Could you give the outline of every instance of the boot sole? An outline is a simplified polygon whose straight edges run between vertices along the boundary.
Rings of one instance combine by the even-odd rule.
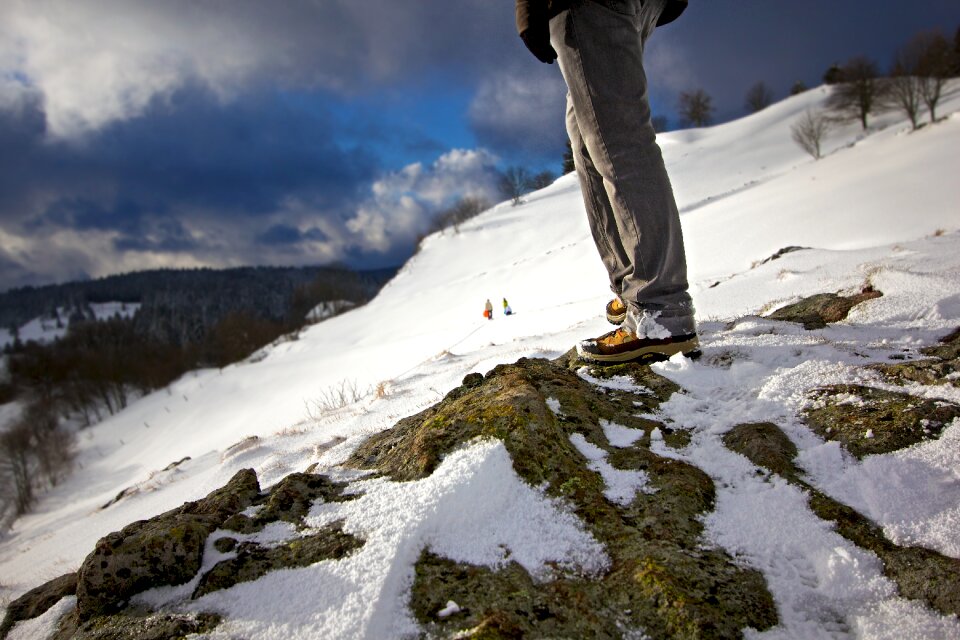
[[[578,344],[577,351],[580,358],[585,361],[598,364],[614,364],[637,361],[650,362],[666,360],[678,353],[682,353],[686,356],[696,360],[701,354],[699,347],[699,341],[696,336],[688,340],[664,345],[656,345],[617,354],[596,354],[584,352]]]
[[[613,315],[609,313],[606,314],[606,318],[609,323],[619,326],[625,321],[626,317],[626,312],[624,312],[619,314]]]

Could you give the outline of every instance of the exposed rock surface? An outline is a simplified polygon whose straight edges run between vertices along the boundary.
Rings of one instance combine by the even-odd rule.
[[[868,286],[859,294],[852,296],[842,296],[833,293],[819,294],[806,298],[798,302],[781,308],[768,315],[768,319],[801,323],[808,330],[825,328],[827,324],[841,321],[845,319],[853,307],[868,300],[881,297],[882,293]]]
[[[134,594],[156,586],[182,584],[189,581],[200,569],[205,541],[208,535],[219,527],[231,515],[251,505],[258,498],[260,489],[255,473],[248,469],[237,473],[226,486],[215,491],[202,500],[189,503],[149,520],[136,522],[101,539],[81,566],[78,576],[77,609],[81,623],[94,615],[113,613]]]
[[[901,595],[923,601],[945,615],[960,614],[960,560],[944,556],[929,549],[898,546],[887,539],[880,528],[853,509],[830,498],[807,483],[793,462],[797,450],[785,434],[775,425],[768,423],[738,425],[724,436],[724,443],[728,448],[742,454],[758,466],[768,469],[807,491],[810,496],[809,506],[820,518],[834,523],[837,533],[861,547],[874,552],[883,563],[885,574],[897,584]]]
[[[0,638],[4,638],[17,622],[34,618],[43,614],[65,596],[75,595],[77,587],[77,573],[71,573],[59,577],[29,591],[9,604],[3,621],[0,625]]]
[[[931,356],[927,359],[895,363],[885,363],[873,365],[869,368],[879,372],[889,382],[900,385],[915,383],[926,385],[950,385],[960,388],[960,328],[941,339],[939,345],[920,349],[921,354]]]
[[[938,438],[946,426],[960,416],[960,405],[945,401],[925,399],[904,393],[857,385],[831,385],[814,390],[810,395],[814,403],[803,411],[803,417],[812,430],[825,439],[839,441],[852,454],[858,458],[873,454],[889,453],[931,439]]]
[[[193,614],[169,613],[157,613],[131,608],[115,614],[104,616],[94,616],[87,620],[80,622],[75,612],[65,617],[61,622],[57,632],[52,640],[179,640],[194,634],[205,633],[216,627],[220,621],[219,616],[207,613]]]
[[[237,554],[234,558],[220,562],[202,577],[192,597],[197,598],[217,590],[228,588],[238,583],[255,580],[276,569],[308,566],[322,560],[343,558],[363,544],[354,536],[343,533],[340,523],[323,528],[318,532],[275,547],[267,548],[248,542],[239,544],[236,548]]]
[[[660,404],[683,390],[645,365],[627,364],[602,369],[583,366],[572,353],[554,361],[526,359],[497,367],[487,375],[471,374],[439,403],[366,440],[346,465],[380,473],[396,481],[413,481],[432,475],[445,455],[481,436],[503,441],[519,477],[566,503],[607,552],[611,567],[601,576],[584,576],[559,571],[539,580],[515,562],[496,570],[455,562],[425,549],[417,561],[409,606],[429,638],[518,638],[576,637],[739,638],[745,628],[763,630],[778,624],[777,610],[761,574],[733,561],[725,552],[704,544],[702,518],[714,508],[715,484],[704,472],[690,464],[654,453],[650,445],[654,437],[673,449],[688,445],[690,434],[653,419]],[[303,519],[313,504],[354,499],[343,484],[314,473],[292,473],[263,494],[253,470],[245,470],[207,497],[101,538],[78,573],[62,577],[28,593],[10,605],[0,638],[18,621],[38,616],[64,596],[76,591],[78,607],[62,620],[56,640],[148,640],[208,633],[221,621],[215,614],[156,612],[129,605],[132,596],[152,587],[197,581],[193,599],[275,571],[348,556],[365,543],[334,523],[316,531],[305,528]],[[795,465],[796,447],[774,423],[755,423],[736,426],[723,437],[727,447],[808,492],[810,509],[853,543],[876,554],[904,597],[921,600],[945,615],[960,614],[960,562],[930,550],[894,545],[874,523],[810,485]],[[856,457],[887,452],[938,436],[960,413],[960,405],[862,386],[836,385],[815,390],[802,417],[818,435],[837,440]],[[923,352],[930,359],[872,367],[890,379],[935,385],[960,354],[960,330]],[[638,492],[625,504],[611,502],[604,494],[605,484],[570,438],[577,434],[602,451],[613,468],[645,473],[649,492]],[[276,521],[293,525],[291,540],[259,544],[256,534]],[[212,549],[230,556],[199,576],[206,541],[216,531]],[[634,430],[635,442],[629,447],[608,438],[610,425]]]
[[[396,480],[415,480],[431,474],[445,454],[480,435],[502,440],[510,453],[517,473],[534,486],[544,486],[548,495],[568,500],[589,531],[604,544],[611,559],[611,570],[597,578],[561,576],[539,583],[515,562],[497,571],[456,562],[425,552],[417,563],[411,608],[431,635],[447,638],[470,632],[470,637],[497,638],[544,637],[619,637],[642,630],[651,637],[681,637],[740,638],[742,628],[766,629],[777,623],[776,607],[759,573],[741,568],[720,550],[703,548],[700,516],[714,508],[714,484],[706,474],[689,464],[655,455],[649,449],[651,431],[658,427],[667,442],[683,443],[666,425],[635,415],[653,409],[679,388],[646,367],[634,364],[589,371],[595,377],[625,376],[641,387],[635,391],[606,390],[586,381],[564,364],[579,366],[568,357],[562,362],[522,359],[515,364],[498,366],[484,378],[470,376],[440,403],[363,443],[349,464],[378,470]],[[608,462],[618,469],[644,470],[655,493],[638,493],[628,505],[613,504],[604,497],[604,482],[570,441],[578,433],[608,454]],[[603,419],[641,432],[635,447],[612,447],[600,424]],[[450,599],[461,605],[459,613],[442,618],[437,615]],[[559,401],[559,414],[550,410],[547,399]]]

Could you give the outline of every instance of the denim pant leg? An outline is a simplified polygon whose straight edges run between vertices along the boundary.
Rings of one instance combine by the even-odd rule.
[[[573,0],[570,8],[550,20],[551,41],[558,54],[559,65],[568,88],[567,124],[591,230],[614,291],[628,304],[627,328],[635,330],[644,313],[658,315],[657,321],[673,334],[694,333],[693,305],[688,293],[684,247],[676,203],[652,125],[643,62],[643,46],[663,8],[663,0]]]

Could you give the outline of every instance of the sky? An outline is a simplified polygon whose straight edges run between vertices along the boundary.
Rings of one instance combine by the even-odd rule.
[[[0,290],[161,267],[340,264],[367,269],[401,264],[440,211],[464,196],[498,200],[497,171],[511,165],[558,172],[565,141],[563,122],[565,88],[556,65],[543,65],[526,52],[515,33],[512,4],[506,0],[363,0],[228,0],[0,0]],[[939,28],[951,38],[960,24],[960,5],[953,0],[829,2],[825,0],[695,0],[680,20],[656,32],[645,51],[653,111],[675,124],[677,94],[701,87],[713,97],[718,122],[743,115],[745,92],[762,80],[781,98],[797,80],[816,87],[829,64],[866,54],[885,68],[896,49],[918,31]]]

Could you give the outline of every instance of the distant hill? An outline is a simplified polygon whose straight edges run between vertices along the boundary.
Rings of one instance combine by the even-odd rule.
[[[38,318],[53,317],[60,310],[83,317],[92,317],[89,307],[103,302],[140,304],[135,320],[138,331],[166,343],[181,344],[201,339],[209,329],[231,312],[243,311],[265,320],[286,321],[298,313],[300,321],[319,301],[346,300],[358,303],[367,301],[396,273],[396,269],[361,271],[332,267],[244,267],[223,270],[207,269],[169,269],[145,271],[107,277],[99,279],[38,287],[23,287],[0,294],[0,327],[10,331]]]

